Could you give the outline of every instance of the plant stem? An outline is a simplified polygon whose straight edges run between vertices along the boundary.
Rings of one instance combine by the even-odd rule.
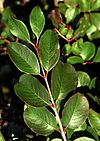
[[[56,119],[59,125],[62,137],[64,141],[67,141],[63,128],[60,118],[55,105],[52,95],[48,82],[47,77],[44,78],[44,79],[47,87],[50,98],[52,103],[52,107],[56,116]],[[45,77],[45,73],[43,67],[42,70],[43,74]]]

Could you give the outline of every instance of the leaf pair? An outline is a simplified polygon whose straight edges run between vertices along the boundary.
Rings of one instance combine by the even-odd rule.
[[[36,35],[37,39],[39,39],[39,37],[41,34],[43,30],[45,23],[45,18],[43,13],[40,8],[41,7],[36,6],[35,9],[34,7],[30,15],[30,25],[32,30],[35,35]],[[30,41],[30,36],[28,30],[26,26],[22,21],[18,20],[14,19],[16,18],[10,17],[9,20],[8,24],[10,29],[10,32],[17,37],[21,39],[26,41]]]
[[[47,135],[51,134],[54,130],[58,131],[58,128],[56,119],[53,114],[44,107],[30,107],[30,106],[25,110],[24,115],[24,119],[29,128],[31,128],[31,130],[41,135],[47,136]],[[77,128],[84,123],[87,118],[89,111],[89,107],[87,99],[82,95],[79,93],[77,93],[77,94],[71,97],[66,103],[63,110],[62,117],[62,121],[63,127],[72,129],[76,129]]]

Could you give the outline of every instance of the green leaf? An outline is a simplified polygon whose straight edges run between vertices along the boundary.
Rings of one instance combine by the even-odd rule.
[[[30,25],[32,30],[35,35],[36,35],[37,39],[38,40],[43,30],[45,23],[45,19],[44,15],[39,6],[37,6],[33,8],[30,15]]]
[[[75,129],[77,128],[85,122],[88,116],[89,110],[89,105],[87,100],[86,97],[79,93],[76,94],[69,99],[66,103],[64,107],[64,109],[62,115],[62,123],[64,127],[68,128]]]
[[[19,82],[15,85],[14,90],[15,88],[15,93],[16,93],[19,98],[20,96],[21,101],[22,100],[29,105],[38,107],[45,106],[50,104],[47,90],[46,89],[37,79],[28,74],[25,74],[21,76]]]
[[[88,74],[86,72],[78,71],[78,83],[77,87],[85,86],[89,86],[90,82],[90,78]]]
[[[82,60],[90,60],[94,57],[95,53],[95,47],[93,43],[92,42],[88,42],[88,41],[84,43],[82,49],[80,56],[84,59]]]
[[[91,7],[91,11],[93,11],[99,8],[100,8],[100,1],[98,0],[94,0],[90,2],[91,6],[89,7]]]
[[[97,29],[95,25],[89,25],[91,26],[87,29],[86,33],[89,39],[91,39],[91,34],[95,32],[96,32]]]
[[[13,12],[12,12],[10,7],[8,6],[6,7],[5,7],[4,11],[2,13],[2,17],[1,17],[3,22],[7,24],[8,24],[9,17],[12,15],[13,16],[14,16]]]
[[[97,140],[95,141],[99,141],[98,135],[96,131],[96,130],[89,126],[88,126],[86,130],[88,132]]]
[[[48,73],[57,63],[59,59],[60,55],[59,44],[57,35],[54,31],[50,30],[47,30],[41,37],[39,44],[39,48],[40,58],[41,61],[43,66]]]
[[[50,134],[55,130],[56,130],[57,126],[56,120],[53,114],[44,107],[28,107],[24,112],[24,120],[28,127],[34,132],[40,134],[38,135],[42,135],[46,136]]]
[[[68,63],[72,64],[83,63],[84,62],[82,58],[78,56],[72,56],[68,58],[67,61]]]
[[[69,44],[65,44],[65,45],[62,50],[63,53],[67,55],[69,55],[71,53],[72,49],[71,45]]]
[[[62,139],[56,138],[54,139],[50,140],[52,141],[62,141]]]
[[[67,128],[67,138],[70,139],[74,132],[74,129]]]
[[[96,88],[96,82],[97,78],[95,77],[90,81],[89,88],[89,89]]]
[[[74,7],[78,5],[79,4],[79,0],[64,0],[64,3],[69,7],[70,6]]]
[[[55,99],[57,99],[61,100],[65,98],[65,96],[67,96],[69,92],[70,92],[76,88],[77,82],[77,74],[73,66],[67,63],[63,64],[64,63],[59,62],[55,67],[52,72],[51,81],[51,85],[52,93]]]
[[[82,131],[86,130],[87,126],[86,122],[84,123],[76,129],[75,128],[74,132],[80,131]]]
[[[96,54],[95,58],[93,60],[94,63],[100,63],[100,47],[99,47]]]
[[[79,42],[82,42],[81,41],[80,39],[78,42],[74,42],[72,45],[72,52],[74,55],[78,55],[79,56],[81,52],[82,51],[81,46],[82,45],[84,44]],[[80,45],[78,44],[82,44]]]
[[[23,40],[28,41],[30,40],[30,38],[28,30],[26,26],[23,22],[12,17],[10,17],[8,23],[9,28],[11,33],[15,36]]]
[[[72,20],[78,15],[80,11],[79,12],[79,8],[75,7],[70,7],[66,10],[65,15],[65,17],[68,24],[71,20]]]
[[[77,25],[78,27],[74,33],[74,35],[78,34],[78,33],[80,34],[76,37],[78,38],[79,37],[83,37],[86,33],[87,29],[89,28],[91,24],[90,23],[90,18],[88,14],[85,14],[79,21]]]
[[[4,44],[5,43],[3,39],[2,41],[0,38],[0,45]],[[1,48],[3,46],[0,46],[0,47]]]
[[[17,68],[21,71],[25,73],[30,73],[36,75],[38,75],[40,73],[40,69],[38,61],[36,56],[29,48],[24,45],[20,43],[15,42],[11,42],[13,43],[8,44],[8,53],[11,59]]]
[[[87,137],[81,137],[74,140],[75,141],[96,141],[94,139]]]
[[[100,38],[100,30],[96,30],[96,31],[87,37],[91,40]]]
[[[93,13],[90,15],[91,23],[96,26],[99,31],[100,29],[100,21],[97,19],[100,19],[100,13]]]
[[[5,141],[5,140],[0,130],[0,141]]]
[[[83,11],[90,11],[90,4],[91,2],[87,0],[81,0],[79,4],[79,6],[82,12]]]
[[[90,108],[89,115],[88,119],[91,126],[93,128],[96,130],[100,131],[100,114],[91,109]]]

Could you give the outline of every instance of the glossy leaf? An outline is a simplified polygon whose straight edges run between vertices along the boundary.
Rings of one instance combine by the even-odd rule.
[[[84,60],[90,60],[94,57],[95,53],[95,47],[93,43],[91,42],[85,42],[83,45],[83,47],[80,55],[83,59]]]
[[[100,63],[100,47],[99,47],[96,54],[95,58],[93,60],[94,63]]]
[[[43,107],[28,107],[24,112],[24,120],[28,127],[34,132],[40,135],[42,135],[46,136],[50,134],[55,130],[56,130],[57,127],[56,120],[53,114],[45,108]]]
[[[45,19],[44,15],[39,6],[36,6],[36,8],[35,6],[31,12],[30,17],[30,25],[32,30],[35,35],[36,35],[36,36],[38,40],[43,30],[45,23]]]
[[[65,44],[64,48],[62,50],[64,54],[68,55],[72,52],[72,48],[70,44]]]
[[[86,33],[89,39],[91,39],[91,34],[95,32],[96,32],[97,29],[95,25],[89,25],[91,26],[87,29]]]
[[[6,141],[3,136],[0,130],[0,141]]]
[[[47,30],[41,37],[39,44],[39,48],[40,58],[41,61],[43,66],[48,73],[57,63],[59,59],[60,55],[59,44],[57,35],[54,31],[50,30]]]
[[[79,44],[79,40],[78,42],[74,42],[72,45],[72,52],[74,55],[78,55],[78,57],[81,53],[82,49],[81,47],[83,44],[80,46]]]
[[[87,137],[81,137],[74,140],[75,141],[96,141],[94,139]]]
[[[79,4],[79,6],[82,12],[83,11],[89,11],[90,9],[90,4],[91,2],[87,0],[81,0]]]
[[[90,15],[91,23],[96,26],[99,31],[100,29],[100,21],[97,19],[100,19],[100,13],[93,13]]]
[[[90,78],[88,74],[86,72],[78,71],[78,83],[77,87],[85,86],[89,86],[90,82]]]
[[[96,130],[89,126],[88,126],[86,130],[88,132],[97,140],[95,141],[99,141],[98,135],[96,131]]]
[[[90,26],[91,25],[90,22],[90,18],[88,14],[85,14],[84,17],[82,17],[79,21],[77,25],[78,27],[74,33],[74,35],[78,34],[78,33],[80,34],[76,37],[78,38],[79,37],[83,37],[86,33],[86,32]]]
[[[93,2],[92,0],[90,4],[91,4],[90,8],[91,6],[91,11],[93,11],[99,8],[100,8],[100,1],[98,0],[93,0]]]
[[[26,26],[23,22],[12,17],[10,17],[8,23],[9,28],[11,33],[15,36],[23,40],[28,41],[30,40],[30,38],[28,30]]]
[[[78,15],[80,11],[79,12],[79,8],[73,7],[69,7],[66,11],[65,15],[67,23],[68,23],[72,20]]]
[[[51,85],[52,93],[55,99],[57,99],[61,100],[65,98],[65,96],[67,96],[69,92],[70,92],[76,88],[77,82],[77,74],[73,66],[67,63],[63,64],[64,63],[59,62],[55,67],[52,72]]]
[[[87,37],[91,40],[100,38],[100,30],[96,30],[96,31]]]
[[[15,42],[11,42],[13,43],[8,44],[8,53],[11,59],[17,68],[21,71],[25,73],[30,73],[36,75],[38,75],[40,73],[40,69],[38,61],[36,56],[29,48],[24,45],[20,43]]]
[[[66,103],[64,107],[64,109],[62,115],[62,122],[64,127],[74,129],[78,128],[78,127],[84,123],[88,116],[89,110],[89,105],[87,100],[86,97],[79,93],[76,94],[69,99]]]
[[[87,126],[86,122],[84,123],[76,129],[73,131],[77,132],[78,131],[82,131],[86,130]]]
[[[97,78],[95,77],[90,81],[89,88],[89,89],[96,88],[96,82]]]
[[[64,0],[64,2],[69,8],[69,6],[73,6],[74,7],[78,5],[79,1],[80,0]]]
[[[46,89],[37,79],[28,74],[25,74],[21,76],[19,82],[16,84],[14,88],[15,90],[16,95],[22,100],[29,105],[38,107],[45,106],[49,104],[50,104],[47,90]]]
[[[70,139],[74,132],[74,129],[67,128],[67,138]]]
[[[68,58],[67,61],[68,63],[72,64],[83,63],[84,62],[82,58],[78,56],[72,56]]]
[[[88,119],[91,126],[93,128],[96,130],[100,131],[100,114],[91,109],[90,108],[89,115]]]

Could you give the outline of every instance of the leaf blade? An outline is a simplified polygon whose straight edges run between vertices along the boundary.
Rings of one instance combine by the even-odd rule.
[[[30,36],[28,30],[26,26],[23,22],[12,17],[10,17],[8,23],[9,28],[11,33],[15,36],[23,40],[28,41],[30,40]]]
[[[45,23],[45,19],[44,15],[39,6],[36,6],[36,8],[35,6],[31,12],[30,17],[30,25],[32,30],[35,35],[36,35],[37,39],[39,39],[39,37],[41,34],[43,30]]]
[[[50,104],[47,90],[45,88],[37,79],[28,74],[25,74],[21,76],[19,82],[20,83],[15,84],[14,88],[15,90],[16,95],[22,99],[22,101],[23,101],[29,105],[38,107],[45,106],[49,105]]]
[[[15,42],[11,42],[13,43],[8,44],[8,53],[11,59],[17,68],[21,71],[26,73],[30,73],[36,75],[38,75],[40,73],[40,69],[38,61],[36,56],[29,48],[24,45],[20,43]]]
[[[27,124],[29,128],[31,128],[32,131],[39,134],[39,135],[43,135],[46,136],[52,133],[57,127],[56,120],[52,113],[45,108],[44,107],[40,108],[42,107],[35,108],[37,107],[29,107],[25,110],[24,115],[24,120],[26,124]]]
[[[60,55],[59,44],[57,35],[54,31],[50,30],[47,30],[41,37],[39,45],[39,48],[40,58],[43,66],[47,72],[51,70],[57,63],[59,59]]]
[[[55,67],[52,72],[51,80],[52,78],[51,85],[52,93],[55,99],[63,99],[66,95],[67,97],[67,94],[75,88],[77,84],[77,74],[74,68],[75,67],[71,67],[73,66],[67,63],[63,64],[64,63],[59,62]]]
[[[84,123],[88,116],[89,110],[89,105],[87,100],[86,97],[85,98],[82,94],[78,93],[76,94],[69,99],[66,103],[64,107],[64,109],[62,115],[62,122],[63,126],[67,128],[67,127],[72,129],[76,129],[77,128]]]
[[[91,109],[90,108],[89,115],[88,119],[91,126],[96,130],[100,131],[100,114]]]

